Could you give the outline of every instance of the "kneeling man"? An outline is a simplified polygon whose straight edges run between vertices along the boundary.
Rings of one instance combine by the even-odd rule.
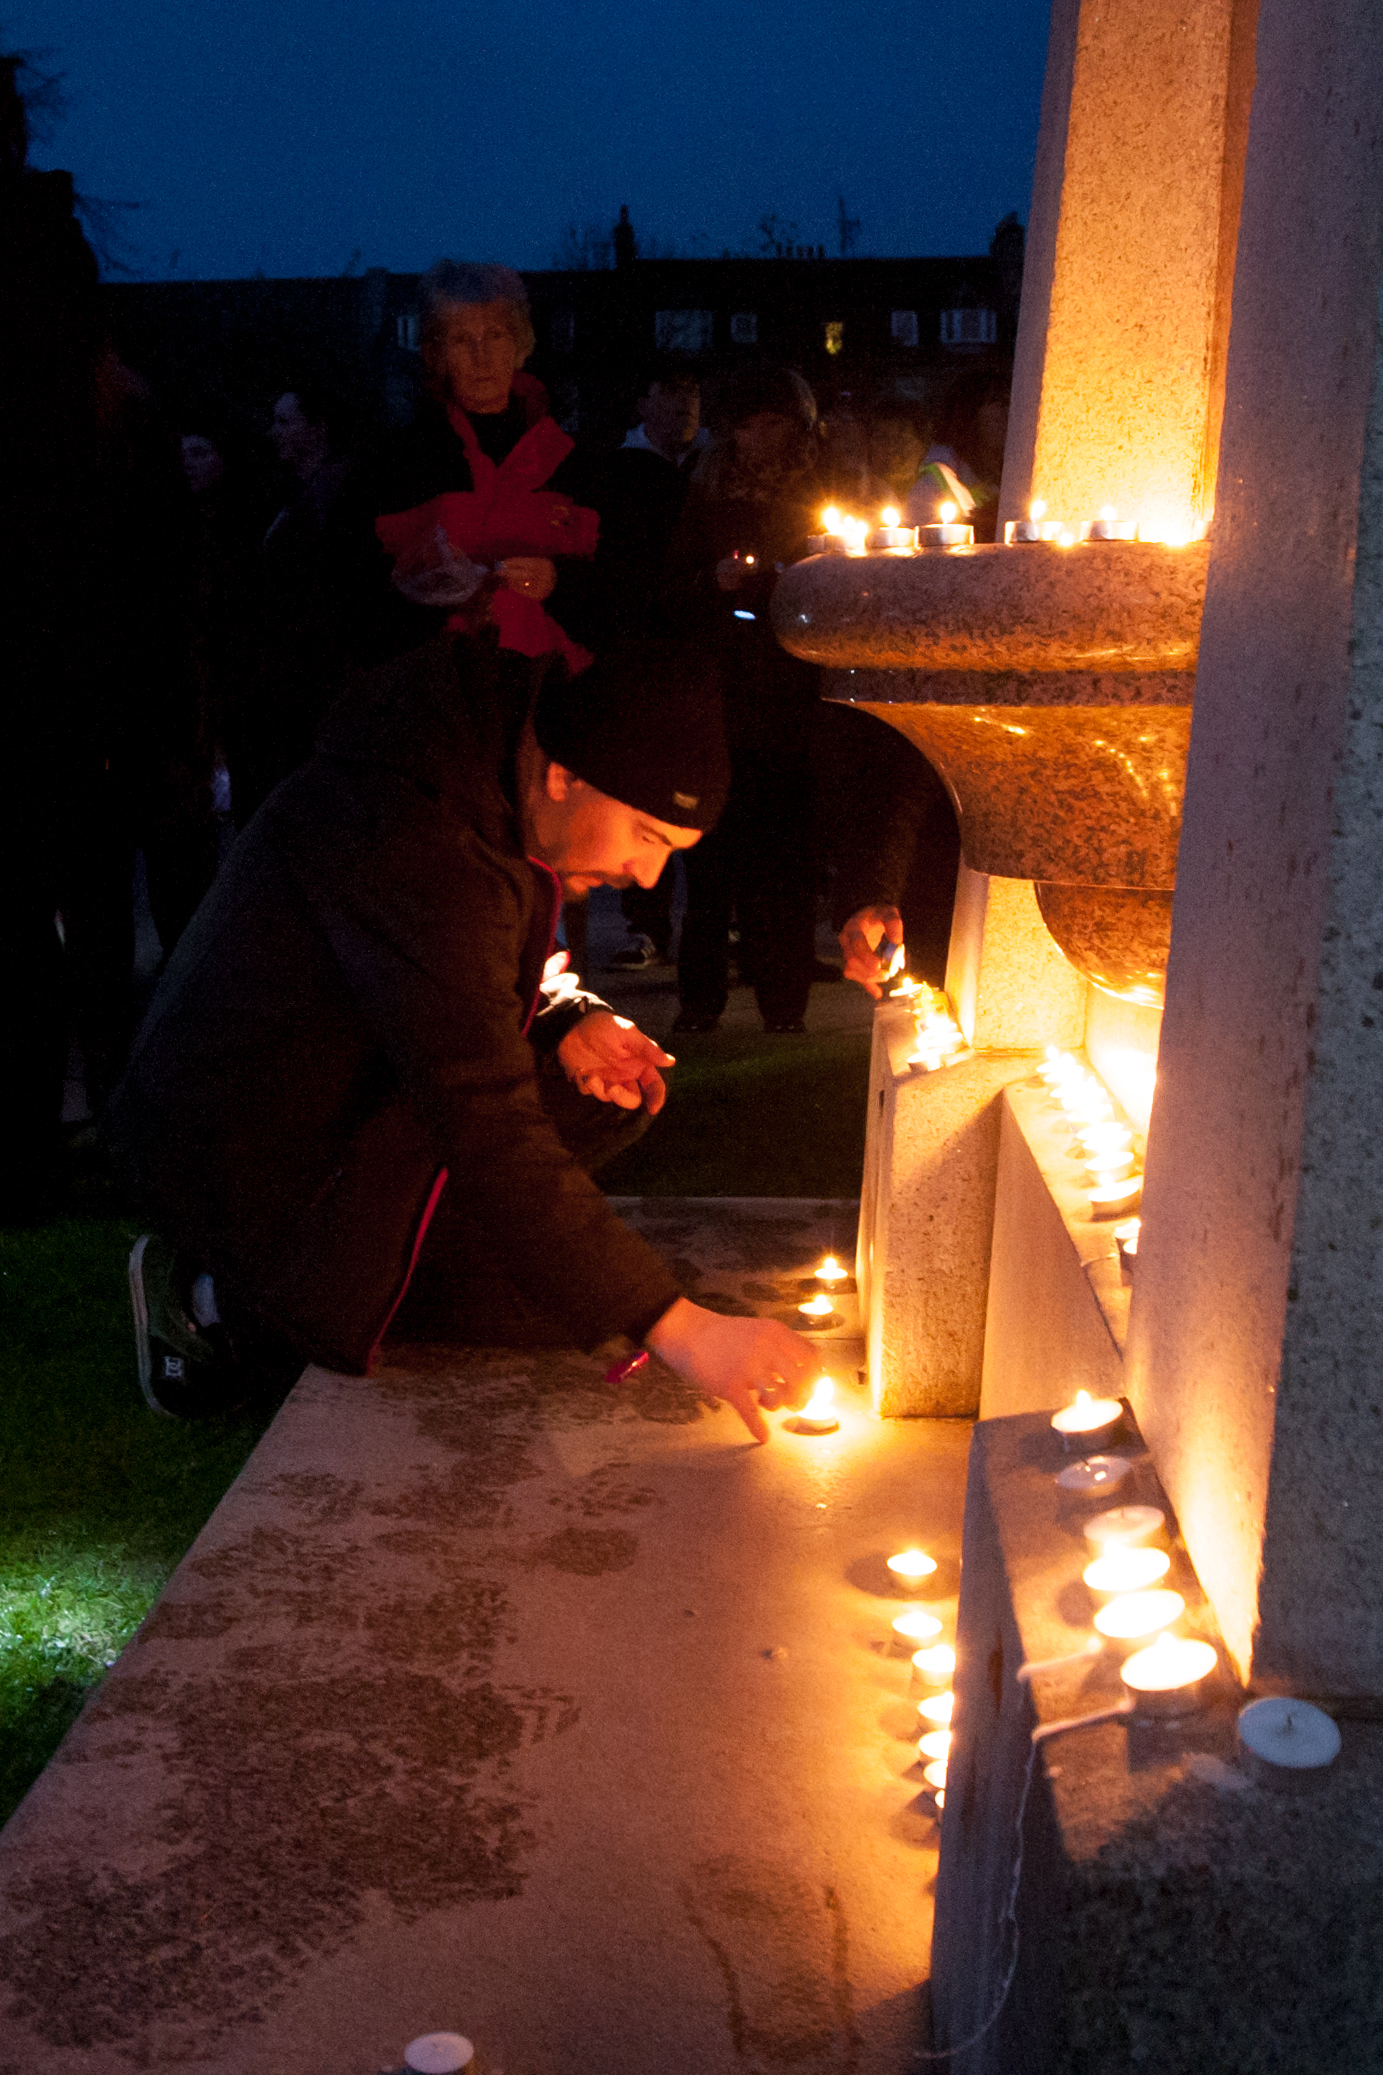
[[[560,904],[603,884],[652,886],[673,851],[692,847],[721,811],[729,782],[718,686],[701,662],[673,643],[643,643],[598,662],[578,678],[476,641],[443,636],[379,669],[330,714],[312,759],[272,794],[246,830],[170,960],[110,1111],[115,1157],[157,1229],[137,1244],[130,1265],[142,1386],[155,1408],[192,1415],[242,1398],[262,1370],[290,1376],[307,1361],[363,1374],[387,1327],[462,1344],[597,1344],[623,1333],[708,1392],[729,1399],[757,1439],[767,1436],[761,1408],[802,1402],[813,1366],[806,1342],[773,1321],[726,1318],[688,1302],[667,1264],[617,1217],[590,1175],[661,1107],[667,1054],[579,987],[550,955]]]

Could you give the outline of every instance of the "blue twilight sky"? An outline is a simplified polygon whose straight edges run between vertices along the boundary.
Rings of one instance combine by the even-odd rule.
[[[66,112],[33,162],[71,167],[81,193],[118,204],[124,263],[140,278],[341,273],[351,262],[414,271],[441,253],[552,265],[567,224],[608,226],[625,200],[637,231],[661,250],[757,250],[762,216],[796,221],[798,239],[838,251],[837,192],[860,222],[861,255],[979,252],[1008,209],[1027,215],[1049,11],[1047,0],[798,0],[778,9],[743,0],[682,0],[680,7],[550,0],[484,8],[425,0],[64,0],[13,0],[0,17],[3,44],[37,51],[63,78]]]

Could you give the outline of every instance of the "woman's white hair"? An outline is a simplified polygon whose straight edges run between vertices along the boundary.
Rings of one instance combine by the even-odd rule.
[[[460,306],[500,303],[505,306],[517,349],[518,365],[524,364],[536,344],[526,289],[518,272],[498,264],[463,262],[443,258],[435,262],[419,283],[420,311],[424,344],[436,332],[447,309]]]

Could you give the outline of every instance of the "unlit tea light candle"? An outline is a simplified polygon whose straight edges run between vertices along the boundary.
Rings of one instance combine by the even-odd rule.
[[[1286,1696],[1273,1696],[1250,1703],[1239,1712],[1238,1731],[1241,1758],[1250,1776],[1264,1785],[1298,1792],[1319,1785],[1341,1749],[1341,1733],[1331,1716],[1311,1704]]]
[[[888,1557],[887,1564],[896,1589],[905,1593],[916,1592],[925,1581],[936,1573],[936,1560],[921,1550],[913,1548]]]
[[[1138,1714],[1180,1715],[1193,1712],[1200,1702],[1202,1681],[1216,1668],[1217,1654],[1211,1643],[1161,1634],[1153,1644],[1130,1655],[1121,1668],[1121,1678]]]
[[[459,2034],[435,2033],[421,2036],[410,2043],[405,2050],[404,2067],[413,2075],[460,2075],[460,2071],[470,2068],[474,2058],[474,2048],[470,2040]]]
[[[1097,1453],[1117,1429],[1123,1415],[1123,1405],[1117,1400],[1093,1398],[1089,1392],[1080,1389],[1073,1402],[1053,1415],[1050,1423],[1068,1448]]]
[[[1161,1509],[1150,1505],[1125,1505],[1108,1509],[1085,1521],[1083,1532],[1085,1537],[1101,1555],[1116,1547],[1135,1547],[1146,1546],[1154,1542],[1165,1526],[1165,1516]]]
[[[1126,1458],[1118,1456],[1092,1455],[1065,1467],[1057,1474],[1056,1483],[1063,1490],[1089,1496],[1110,1492],[1118,1488],[1129,1473],[1131,1465]]]

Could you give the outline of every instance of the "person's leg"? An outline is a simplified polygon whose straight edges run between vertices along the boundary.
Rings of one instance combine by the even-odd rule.
[[[732,878],[735,841],[733,799],[718,827],[682,856],[686,872],[687,904],[681,931],[678,959],[678,989],[682,1012],[676,1028],[695,1028],[698,1020],[710,1028],[725,1010],[729,992],[729,930],[733,904]]]
[[[810,770],[805,758],[762,763],[755,774],[752,815],[747,816],[743,866],[738,888],[741,929],[750,954],[757,1005],[767,1030],[800,1026],[807,1010],[813,970],[816,903]]]

